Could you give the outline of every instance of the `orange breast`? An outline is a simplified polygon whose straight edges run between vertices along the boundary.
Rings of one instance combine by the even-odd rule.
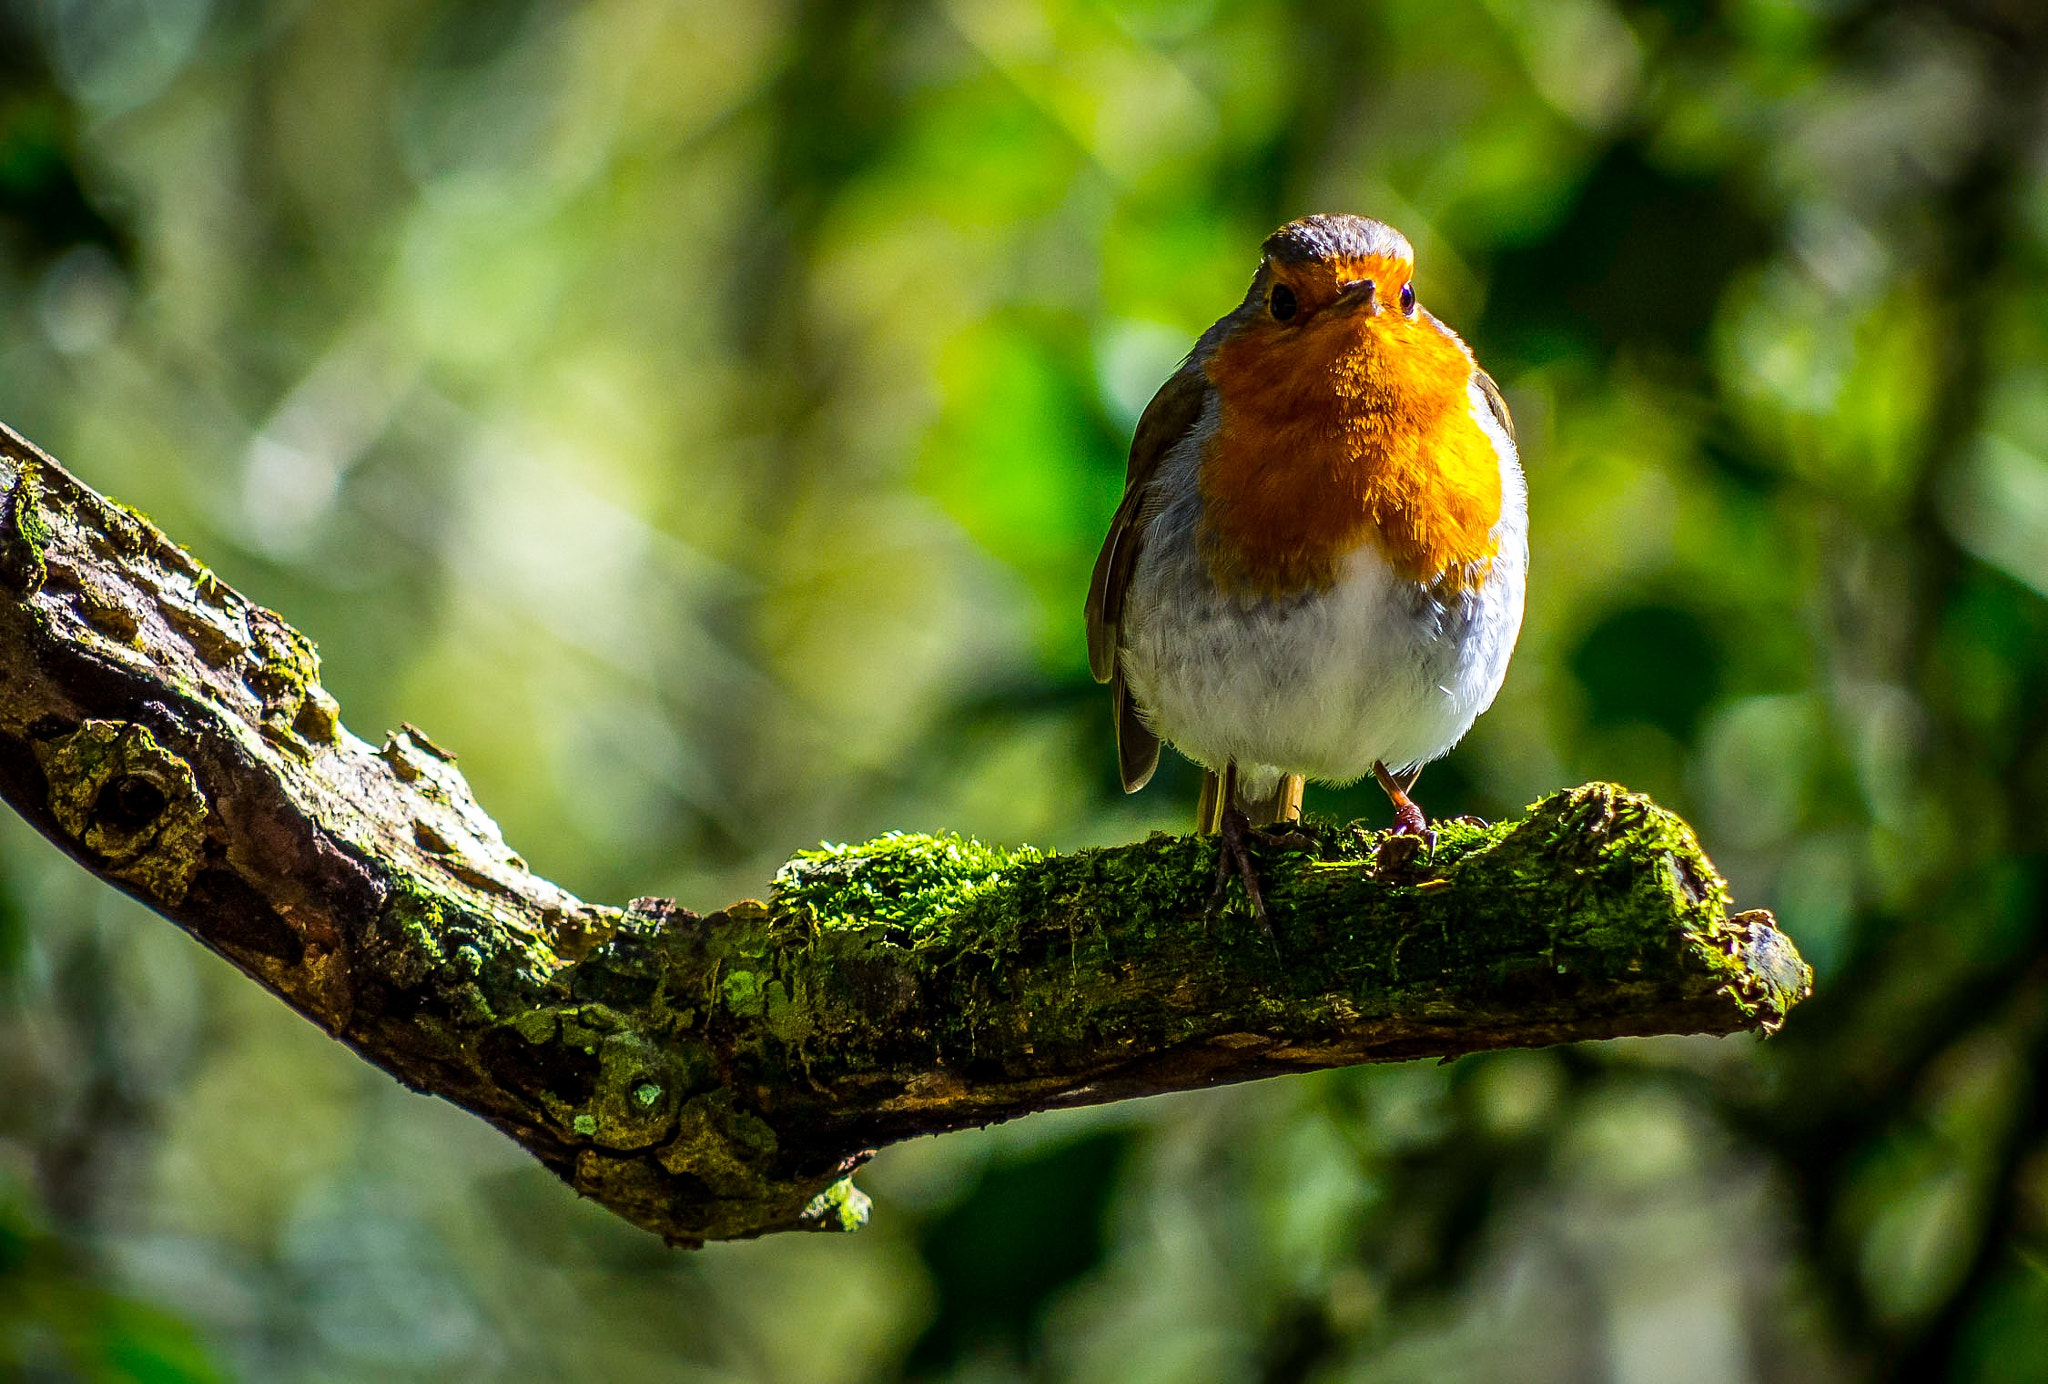
[[[1366,542],[1377,542],[1403,577],[1460,589],[1483,579],[1496,547],[1491,533],[1501,510],[1500,459],[1492,440],[1472,418],[1469,390],[1474,365],[1460,343],[1425,318],[1409,319],[1397,311],[1312,322],[1295,332],[1261,323],[1220,344],[1205,367],[1220,399],[1219,429],[1201,471],[1210,566],[1224,587],[1273,595],[1326,587],[1336,580],[1344,558]]]

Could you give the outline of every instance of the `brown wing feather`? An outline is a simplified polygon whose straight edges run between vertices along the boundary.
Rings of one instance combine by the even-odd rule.
[[[1474,370],[1475,378],[1494,417],[1511,441],[1519,445],[1514,424],[1505,397],[1496,382],[1484,370]]]
[[[1143,543],[1143,530],[1150,512],[1145,500],[1161,461],[1197,422],[1207,401],[1208,383],[1200,368],[1190,362],[1168,380],[1150,402],[1136,427],[1127,468],[1126,488],[1097,559],[1086,604],[1087,634],[1091,672],[1097,681],[1111,683],[1120,776],[1126,792],[1135,792],[1149,780],[1159,763],[1160,743],[1124,682],[1119,665],[1121,621],[1126,593]]]
[[[1116,737],[1121,781],[1126,793],[1138,791],[1149,781],[1157,767],[1160,756],[1160,740],[1145,722],[1119,671],[1112,684],[1116,715]]]
[[[1126,488],[1096,561],[1085,608],[1091,671],[1097,682],[1109,683],[1115,674],[1120,619],[1126,590],[1142,543],[1143,508],[1147,490],[1161,460],[1196,423],[1206,403],[1209,385],[1199,366],[1186,365],[1161,387],[1141,416],[1134,435],[1127,466]]]
[[[1116,667],[1120,616],[1125,592],[1139,543],[1140,512],[1145,486],[1129,485],[1113,517],[1095,565],[1085,608],[1089,657],[1092,675],[1097,682],[1110,682]]]

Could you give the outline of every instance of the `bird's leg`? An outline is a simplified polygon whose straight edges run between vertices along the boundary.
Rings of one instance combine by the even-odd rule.
[[[1220,831],[1220,816],[1224,802],[1221,775],[1214,770],[1205,769],[1197,811],[1196,834],[1215,835]]]
[[[1426,842],[1430,851],[1434,852],[1437,842],[1437,833],[1429,825],[1425,815],[1408,794],[1421,773],[1419,767],[1402,776],[1396,776],[1388,770],[1382,761],[1374,764],[1375,777],[1395,808],[1395,821],[1391,830],[1393,834],[1421,837]]]
[[[1221,912],[1229,879],[1233,871],[1240,878],[1253,914],[1270,941],[1277,941],[1259,882],[1257,866],[1250,853],[1250,841],[1258,834],[1243,811],[1233,804],[1224,808],[1219,833],[1219,863],[1217,881],[1211,897],[1211,913]]]
[[[1302,816],[1305,780],[1302,775],[1283,775],[1276,787],[1271,804],[1271,822],[1277,827],[1285,827],[1299,824]]]
[[[1241,801],[1252,835],[1269,846],[1300,850],[1320,849],[1320,841],[1300,821],[1305,779],[1297,775],[1283,775],[1270,795],[1257,801]]]
[[[1234,873],[1242,882],[1253,913],[1271,942],[1275,935],[1259,883],[1257,867],[1250,854],[1250,841],[1257,834],[1238,800],[1236,765],[1232,762],[1226,765],[1222,777],[1218,826],[1219,847],[1216,876],[1206,911],[1206,917],[1217,917],[1225,904],[1229,882]]]

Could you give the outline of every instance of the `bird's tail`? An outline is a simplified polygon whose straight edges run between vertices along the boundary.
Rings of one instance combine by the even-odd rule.
[[[1205,770],[1197,813],[1197,831],[1202,834],[1215,834],[1220,831],[1226,796],[1226,788],[1254,827],[1263,827],[1300,821],[1305,785],[1304,777],[1297,775],[1282,775],[1270,793],[1255,800],[1247,800],[1238,790],[1234,763],[1223,771]]]

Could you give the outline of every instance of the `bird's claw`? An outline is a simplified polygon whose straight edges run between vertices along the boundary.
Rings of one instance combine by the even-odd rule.
[[[1270,848],[1285,850],[1320,852],[1324,843],[1313,831],[1303,828],[1297,822],[1292,829],[1284,830],[1265,829],[1252,827],[1247,829],[1247,834]]]
[[[1297,849],[1309,848],[1316,844],[1313,839],[1300,832],[1272,833],[1253,828],[1243,811],[1233,805],[1223,811],[1219,825],[1219,846],[1216,876],[1205,912],[1205,922],[1220,915],[1226,903],[1229,883],[1234,874],[1242,883],[1253,914],[1270,942],[1277,949],[1277,939],[1259,882],[1257,866],[1249,850],[1254,838],[1269,845],[1282,845]]]
[[[1401,804],[1396,810],[1394,823],[1389,830],[1390,836],[1407,836],[1419,838],[1425,843],[1427,854],[1434,855],[1438,842],[1438,833],[1428,823],[1420,807],[1411,801]]]

